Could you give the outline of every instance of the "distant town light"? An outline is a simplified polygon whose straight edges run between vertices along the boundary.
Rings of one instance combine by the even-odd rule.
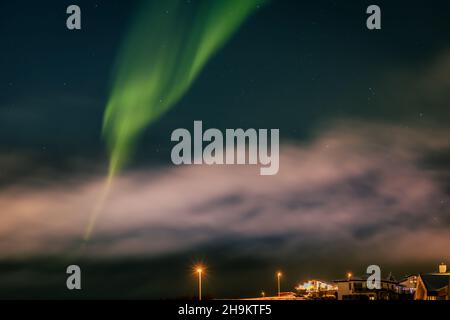
[[[325,291],[337,290],[337,287],[333,285],[323,281],[317,280],[312,279],[298,285],[295,289],[299,291],[304,291],[308,293],[316,292]]]

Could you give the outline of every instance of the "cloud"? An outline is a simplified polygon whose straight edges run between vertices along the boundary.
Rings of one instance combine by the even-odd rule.
[[[448,259],[450,240],[450,215],[448,205],[448,196],[442,183],[442,177],[448,174],[444,169],[423,164],[427,154],[440,152],[449,148],[449,129],[408,128],[377,123],[343,121],[335,124],[307,144],[287,144],[280,147],[280,172],[274,176],[259,176],[259,166],[204,166],[196,165],[134,171],[117,178],[112,191],[98,222],[86,254],[98,256],[154,256],[227,243],[238,243],[235,253],[258,252],[262,255],[295,254],[301,249],[321,248],[322,254],[337,254],[344,247],[363,258],[372,255],[395,261],[402,259],[418,259],[418,247],[421,259]],[[65,253],[73,249],[81,238],[90,213],[102,189],[104,177],[84,177],[78,181],[56,182],[52,184],[9,185],[0,190],[0,206],[2,210],[2,222],[0,226],[0,257]],[[276,250],[270,250],[273,239],[281,239],[284,245]]]

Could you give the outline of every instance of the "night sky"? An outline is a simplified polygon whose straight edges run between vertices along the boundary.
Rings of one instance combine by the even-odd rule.
[[[301,1],[273,0],[257,9],[211,58],[183,97],[140,135],[130,162],[119,174],[83,255],[77,254],[85,227],[108,172],[108,151],[102,133],[103,114],[112,90],[117,57],[139,7],[138,1],[42,1],[24,2],[0,2],[0,298],[171,298],[192,297],[197,293],[192,266],[200,261],[206,265],[205,293],[211,297],[255,297],[262,291],[276,292],[275,271],[283,270],[283,290],[292,290],[297,283],[312,278],[330,280],[342,277],[348,270],[361,275],[369,264],[379,264],[384,276],[392,272],[398,279],[406,274],[434,271],[441,260],[450,263],[450,210],[449,206],[450,134],[450,1]],[[193,120],[201,120],[206,128],[280,128],[280,172],[274,176],[260,176],[256,166],[174,166],[171,161],[171,132],[178,127],[193,130]],[[76,292],[65,289],[66,268],[71,263],[82,267],[83,290]],[[376,2],[382,9],[382,30],[369,31],[366,27],[366,7]],[[82,11],[82,30],[73,31],[66,29],[66,7],[77,3]],[[183,1],[183,7],[196,6],[197,0]]]

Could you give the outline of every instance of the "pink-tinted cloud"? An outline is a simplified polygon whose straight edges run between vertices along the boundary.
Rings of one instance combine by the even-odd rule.
[[[418,258],[417,249],[422,250],[421,259],[448,259],[450,243],[450,218],[447,195],[441,182],[446,172],[423,164],[426,154],[437,153],[450,147],[449,131],[445,129],[404,128],[392,125],[346,121],[339,123],[319,135],[306,145],[281,145],[280,170],[276,176],[260,176],[258,166],[186,166],[144,170],[128,173],[116,179],[112,192],[98,221],[93,238],[86,253],[98,256],[151,255],[181,251],[216,242],[242,241],[241,251],[265,248],[266,240],[274,237],[285,239],[284,245],[276,252],[264,252],[270,254],[295,252],[299,248],[325,246],[328,254],[336,253],[344,245],[363,257],[370,254],[393,260]],[[91,211],[97,200],[103,184],[103,177],[92,177],[88,179],[37,187],[35,183],[28,185],[11,185],[0,190],[1,223],[0,228],[0,256],[9,256],[68,252],[82,236]],[[250,247],[246,247],[246,240],[256,239]]]

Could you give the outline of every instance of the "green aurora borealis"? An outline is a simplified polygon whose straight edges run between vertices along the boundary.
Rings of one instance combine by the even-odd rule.
[[[178,0],[171,0],[157,3],[144,2],[132,26],[117,60],[115,81],[104,116],[103,134],[107,142],[110,154],[109,177],[114,176],[130,157],[137,139],[144,129],[155,121],[163,113],[174,105],[184,95],[212,55],[223,46],[249,15],[253,13],[264,2],[260,0],[241,1],[237,0],[203,1],[192,8]]]
[[[82,30],[66,29],[66,8],[74,2],[42,0],[33,2],[0,1],[0,19],[3,31],[0,55],[0,202],[2,210],[0,229],[0,299],[174,299],[195,297],[198,280],[192,274],[192,265],[201,261],[208,270],[203,293],[212,298],[257,297],[263,289],[268,295],[276,293],[275,271],[283,271],[282,288],[288,292],[307,279],[338,280],[348,272],[361,276],[370,264],[380,265],[383,277],[391,273],[399,280],[403,275],[433,272],[441,261],[450,263],[450,30],[450,1],[378,0],[382,13],[382,30],[373,31],[366,29],[366,8],[372,1],[214,0],[76,0],[82,11]],[[173,165],[171,133],[178,128],[192,128],[193,122],[202,120],[205,128],[280,129],[280,170],[276,176],[260,176],[256,166]],[[66,290],[67,264],[74,262],[82,268],[82,291]],[[81,240],[89,241],[79,251]]]

